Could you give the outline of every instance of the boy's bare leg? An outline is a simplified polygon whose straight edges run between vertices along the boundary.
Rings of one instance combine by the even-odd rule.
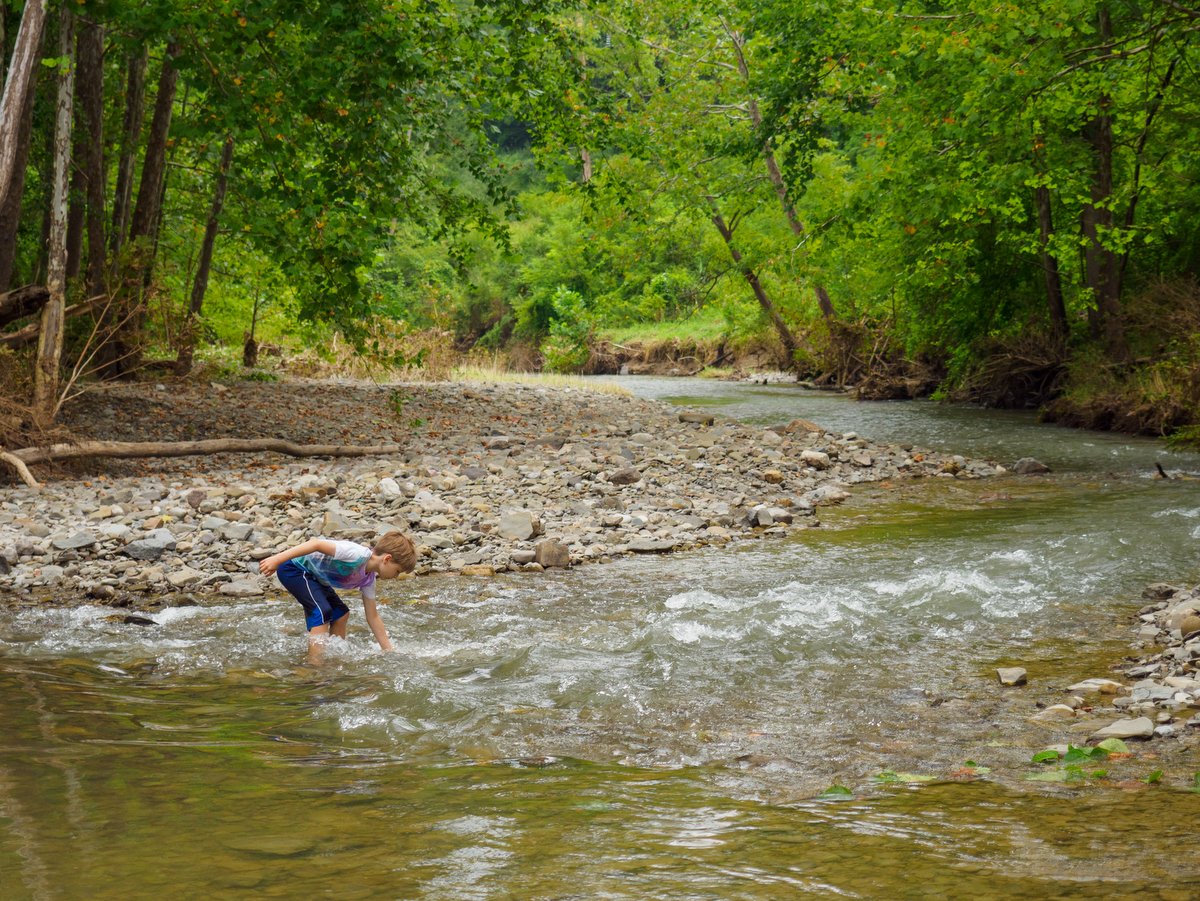
[[[308,650],[306,662],[311,665],[316,665],[321,662],[325,645],[330,633],[330,627],[327,623],[323,625],[314,627],[308,631]]]
[[[342,639],[346,639],[349,616],[348,612],[329,625],[330,634]]]

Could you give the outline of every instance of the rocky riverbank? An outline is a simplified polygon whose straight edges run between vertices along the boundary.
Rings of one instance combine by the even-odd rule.
[[[818,525],[818,508],[845,500],[856,483],[924,478],[973,479],[1005,472],[1000,466],[900,445],[879,445],[853,434],[834,434],[801,419],[767,429],[620,394],[515,385],[410,384],[385,386],[339,382],[292,381],[281,383],[98,387],[68,412],[68,423],[78,436],[119,440],[177,440],[223,437],[283,437],[299,443],[401,444],[402,453],[385,457],[298,459],[271,454],[91,461],[85,469],[51,478],[43,492],[11,486],[0,489],[0,584],[9,603],[97,603],[144,608],[191,602],[199,595],[258,596],[268,588],[254,561],[315,534],[368,542],[392,527],[410,533],[419,549],[417,574],[456,573],[484,577],[507,571],[533,572],[641,553],[660,553],[767,536]]]

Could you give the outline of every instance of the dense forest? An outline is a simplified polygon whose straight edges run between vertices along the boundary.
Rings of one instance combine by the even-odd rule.
[[[593,372],[613,364],[614,348],[655,341],[687,347],[701,369],[752,347],[800,377],[878,397],[944,396],[1009,407],[1038,406],[1061,422],[1187,437],[1200,419],[1200,168],[1200,6],[1175,0],[901,3],[479,0],[342,0],[336,3],[31,0],[2,8],[5,79],[0,111],[0,358],[5,442],[52,425],[63,404],[94,379],[186,377],[197,369],[274,378],[254,357],[263,341],[295,360],[335,362],[341,347],[365,365],[414,372],[453,352],[533,368]]]

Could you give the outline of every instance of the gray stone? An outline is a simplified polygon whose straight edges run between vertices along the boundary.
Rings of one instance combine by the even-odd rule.
[[[819,451],[811,450],[804,450],[800,456],[801,462],[808,466],[821,470],[828,469],[831,464],[831,460],[828,454]]]
[[[1128,739],[1135,738],[1149,738],[1153,736],[1155,725],[1148,717],[1138,717],[1138,718],[1118,720],[1100,729],[1091,736],[1092,741],[1101,741],[1108,738]]]
[[[1155,583],[1146,587],[1141,594],[1143,598],[1158,600],[1167,600],[1174,596],[1177,590],[1176,587],[1165,583]]]
[[[1027,457],[1019,459],[1012,467],[1012,471],[1018,474],[1024,475],[1033,474],[1041,474],[1051,472],[1050,468],[1036,459]]]
[[[253,527],[247,523],[230,523],[220,531],[227,540],[236,541],[247,541],[253,532]]]
[[[94,546],[98,540],[97,536],[90,531],[85,530],[75,533],[69,537],[57,539],[52,542],[53,547],[60,550],[78,550]]]
[[[806,495],[805,499],[815,506],[830,505],[836,505],[842,503],[850,497],[850,493],[840,484],[834,483],[821,486]]]
[[[452,507],[445,501],[427,490],[419,490],[413,498],[414,503],[423,511],[429,513],[447,513],[452,511]]]
[[[1018,667],[1003,667],[996,670],[997,675],[1001,684],[1005,686],[1018,686],[1026,684],[1027,680],[1027,672],[1024,668]]]
[[[523,565],[534,562],[536,556],[535,551],[526,549],[513,551],[510,557],[510,561],[516,565]]]
[[[166,574],[166,578],[169,584],[176,588],[180,588],[186,585],[201,581],[206,575],[202,572],[186,566]]]
[[[404,496],[399,484],[393,479],[389,477],[385,477],[379,481],[378,486],[379,493],[384,499],[391,500],[395,500]]]
[[[219,593],[227,597],[244,598],[262,596],[265,592],[259,580],[241,579],[223,583],[218,589]]]
[[[711,426],[715,421],[714,414],[690,411],[681,411],[678,416],[679,422],[698,424],[707,426]]]
[[[535,549],[535,561],[544,568],[557,567],[562,569],[570,566],[570,552],[566,545],[555,539],[549,539],[538,543]]]
[[[147,561],[158,560],[165,552],[176,550],[176,540],[170,531],[165,529],[156,529],[145,538],[130,543],[122,549],[122,553],[136,560]]]
[[[511,509],[502,512],[501,518],[497,530],[499,537],[507,540],[526,541],[538,534],[540,530],[540,524],[537,518],[531,511],[522,509]]]
[[[627,467],[614,472],[608,477],[611,484],[624,486],[634,484],[642,480],[642,474],[635,468],[631,467]]]
[[[678,545],[677,541],[670,539],[655,539],[640,537],[631,540],[627,546],[628,550],[635,553],[665,553],[674,550]]]

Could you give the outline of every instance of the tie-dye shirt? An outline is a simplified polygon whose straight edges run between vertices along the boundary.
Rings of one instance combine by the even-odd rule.
[[[365,600],[375,600],[376,573],[366,571],[366,565],[372,553],[370,548],[351,541],[322,539],[333,544],[335,552],[332,557],[317,551],[297,558],[293,561],[324,584],[336,589],[358,589]]]

